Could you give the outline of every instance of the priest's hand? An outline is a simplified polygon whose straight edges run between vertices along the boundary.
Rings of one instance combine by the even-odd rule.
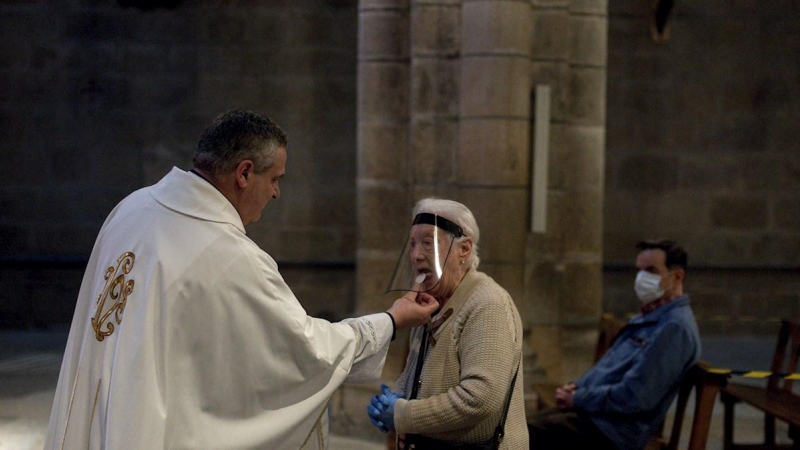
[[[394,317],[396,328],[401,329],[420,326],[426,324],[439,307],[438,303],[431,295],[424,293],[409,292],[405,296],[400,298],[395,301],[388,311]]]
[[[368,415],[372,424],[385,433],[391,430],[395,430],[394,421],[394,404],[398,398],[403,398],[403,394],[395,393],[387,386],[382,383],[381,388],[382,393],[372,397],[371,401],[367,408]]]

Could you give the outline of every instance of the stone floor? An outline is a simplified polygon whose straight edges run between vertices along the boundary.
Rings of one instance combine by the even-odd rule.
[[[4,332],[0,331],[0,450],[41,450],[63,351],[66,340],[66,330],[46,332]],[[704,358],[715,366],[739,369],[767,369],[771,355],[773,344],[772,339],[739,337],[704,338]],[[762,423],[759,412],[740,404],[737,408],[736,439],[740,441],[757,441],[762,435]],[[335,450],[377,450],[385,447],[381,443],[341,436],[332,436],[330,449]],[[722,407],[720,403],[715,409],[708,449],[713,450],[721,449],[722,423]],[[780,441],[787,442],[787,426],[779,423],[778,433]],[[684,426],[688,427],[691,418],[687,418]]]

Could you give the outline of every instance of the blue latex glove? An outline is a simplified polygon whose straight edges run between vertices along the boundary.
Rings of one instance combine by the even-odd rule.
[[[383,405],[379,399],[382,394],[379,394],[372,397],[369,405],[367,405],[367,411],[369,418],[370,422],[382,432],[387,434],[389,430],[384,426],[383,422],[379,420],[380,415],[383,409]]]
[[[395,403],[398,398],[403,398],[403,394],[394,393],[388,386],[382,384],[381,389],[382,393],[372,397],[370,403],[367,407],[368,416],[370,417],[370,422],[384,433],[395,429],[394,422],[394,407]]]

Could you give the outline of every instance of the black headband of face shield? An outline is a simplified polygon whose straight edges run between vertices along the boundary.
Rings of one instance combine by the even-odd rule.
[[[459,238],[464,236],[462,228],[453,222],[443,217],[430,213],[419,213],[414,219],[412,226],[418,224],[428,224],[436,226],[454,235],[454,237]]]

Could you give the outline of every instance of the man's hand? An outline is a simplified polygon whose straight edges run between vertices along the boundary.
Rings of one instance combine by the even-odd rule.
[[[574,407],[573,400],[574,394],[577,388],[577,386],[573,383],[568,383],[563,386],[556,389],[555,396],[556,404],[559,409],[564,410],[570,410]]]
[[[426,324],[439,307],[438,302],[430,295],[426,293],[419,293],[411,291],[395,301],[388,311],[394,318],[397,329],[400,329],[419,326]],[[421,287],[416,283],[412,289],[417,290]]]

